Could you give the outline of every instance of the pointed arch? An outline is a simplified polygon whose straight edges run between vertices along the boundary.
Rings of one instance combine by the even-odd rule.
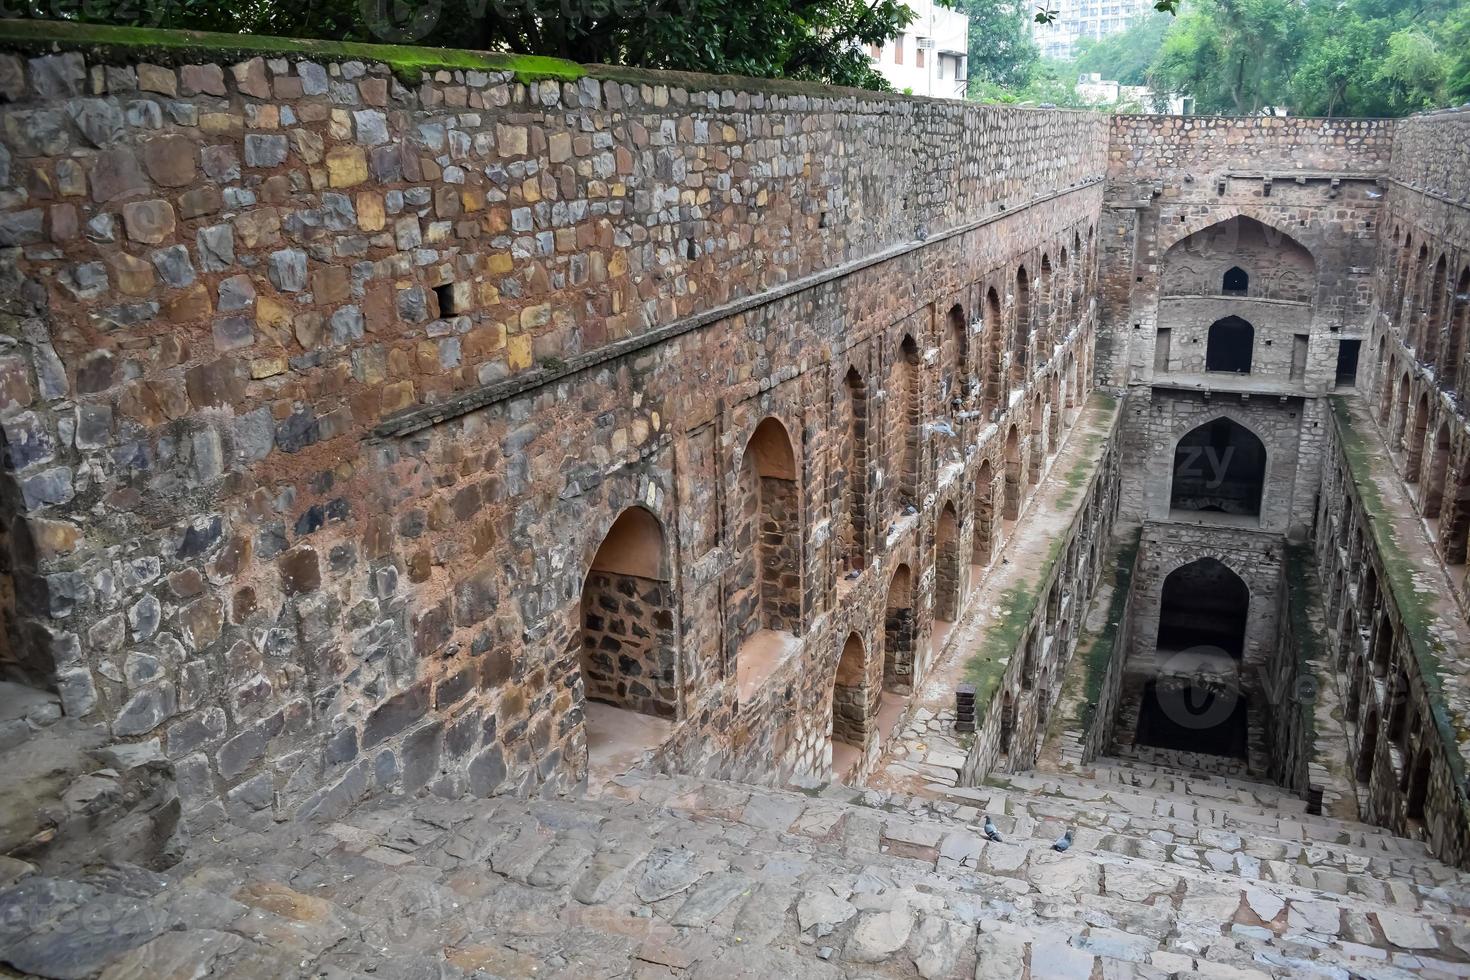
[[[1438,362],[1441,338],[1447,327],[1444,314],[1446,295],[1447,263],[1446,256],[1441,254],[1435,264],[1430,278],[1425,308],[1424,344],[1421,359],[1425,364],[1434,365]]]
[[[1001,303],[996,288],[987,289],[984,306],[984,323],[986,352],[984,377],[985,407],[987,417],[1004,401],[1002,388],[1004,381],[1001,368],[1005,333]]]
[[[1043,252],[1039,268],[1037,284],[1038,306],[1036,323],[1035,358],[1035,366],[1039,368],[1050,362],[1053,346],[1053,334],[1052,327],[1055,311],[1053,292],[1054,288],[1054,278],[1052,265],[1048,254]]]
[[[1450,440],[1450,429],[1447,421],[1441,421],[1432,438],[1432,442],[1425,444],[1428,460],[1427,472],[1423,481],[1421,494],[1423,517],[1430,519],[1438,519],[1441,513],[1449,470]]]
[[[867,385],[856,367],[850,366],[845,376],[843,386],[843,444],[841,468],[838,474],[838,491],[845,518],[842,525],[840,540],[841,559],[844,570],[860,570],[867,565],[869,516],[868,509],[868,405]]]
[[[1405,480],[1409,483],[1419,482],[1425,440],[1431,407],[1428,392],[1422,392],[1416,402],[1413,419],[1406,436]]]
[[[1034,486],[1039,484],[1043,467],[1047,453],[1045,422],[1046,407],[1043,392],[1039,385],[1031,401],[1030,420],[1030,450],[1028,472],[1028,486]]]
[[[935,619],[951,624],[957,620],[961,603],[962,573],[959,550],[959,521],[953,501],[945,503],[940,513],[935,532]]]
[[[973,522],[972,563],[981,566],[989,565],[992,557],[993,532],[994,480],[993,468],[989,459],[985,459],[980,464],[975,483],[974,513]]]
[[[1248,321],[1236,316],[1228,316],[1214,322],[1207,331],[1206,372],[1226,372],[1244,374],[1250,373],[1253,359],[1254,328]]]
[[[670,719],[677,715],[678,692],[675,599],[668,573],[667,544],[659,518],[639,505],[623,510],[599,543],[581,589],[579,627],[576,644],[585,698],[641,714]]]
[[[730,620],[738,643],[746,642],[762,629],[800,634],[803,614],[801,523],[795,451],[783,422],[769,415],[757,425],[746,445],[741,464],[742,505],[739,511],[740,526],[734,538],[741,568],[736,577],[737,594]]]
[[[1376,705],[1369,707],[1361,730],[1358,756],[1355,769],[1356,780],[1361,784],[1366,784],[1372,779],[1377,745],[1379,725],[1379,711]]]
[[[841,651],[834,679],[830,735],[834,742],[860,748],[866,745],[876,716],[880,689],[870,681],[867,652],[861,636],[855,630],[847,636]]]
[[[1157,650],[1175,652],[1195,650],[1221,651],[1237,662],[1243,659],[1251,596],[1248,586],[1234,570],[1216,558],[1203,557],[1176,567],[1165,577],[1161,590],[1159,623],[1156,644]]]
[[[1213,213],[1169,230],[1180,234],[1179,238],[1159,243],[1164,250],[1161,265],[1162,294],[1168,296],[1199,296],[1238,295],[1303,302],[1314,300],[1317,278],[1317,263],[1311,251],[1285,230],[1251,215],[1240,213],[1224,219]]]
[[[946,347],[948,369],[946,373],[946,397],[951,403],[964,399],[969,359],[969,342],[966,316],[962,306],[956,302],[950,309],[946,317],[947,328]]]
[[[1221,415],[1198,426],[1183,436],[1175,446],[1170,497],[1171,511],[1218,512],[1235,515],[1259,517],[1268,461],[1265,445],[1255,432],[1228,416]]]
[[[898,477],[898,505],[901,511],[917,507],[919,496],[920,420],[921,407],[919,347],[912,335],[904,334],[895,363],[893,389],[896,393],[892,434],[897,450],[896,466]]]
[[[1017,268],[1015,279],[1015,297],[1013,331],[1011,347],[1011,369],[1010,378],[1013,388],[1023,385],[1029,372],[1029,361],[1033,314],[1029,274],[1023,264]]]
[[[1013,422],[1007,432],[1004,447],[1004,489],[1002,517],[1004,521],[1013,522],[1019,518],[1021,482],[1021,464],[1020,445],[1017,427]]]
[[[1445,346],[1445,354],[1439,373],[1442,387],[1448,391],[1458,391],[1463,374],[1466,354],[1466,336],[1470,331],[1470,266],[1466,266],[1461,272],[1457,280],[1451,302]]]
[[[883,658],[883,689],[907,695],[912,690],[917,626],[912,597],[912,575],[908,564],[901,563],[895,569],[889,585],[885,608]]]

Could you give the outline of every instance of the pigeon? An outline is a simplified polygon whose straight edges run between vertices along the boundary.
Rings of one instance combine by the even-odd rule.
[[[1069,827],[1064,834],[1064,835],[1053,843],[1052,849],[1060,853],[1068,850],[1072,843],[1073,833]]]
[[[1002,837],[989,815],[986,815],[983,829],[986,837],[990,840],[996,842],[1002,842]]]

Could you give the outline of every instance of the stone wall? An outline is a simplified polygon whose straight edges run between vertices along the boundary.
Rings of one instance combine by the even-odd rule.
[[[1349,736],[1344,771],[1356,790],[1362,816],[1402,835],[1423,837],[1435,855],[1450,863],[1463,863],[1470,854],[1470,828],[1465,795],[1464,730],[1467,704],[1459,682],[1461,652],[1470,641],[1470,633],[1439,568],[1435,567],[1411,498],[1402,484],[1395,485],[1394,468],[1367,406],[1342,401],[1334,406],[1315,542],[1316,572],[1325,594],[1326,629],[1320,643],[1332,668]]]
[[[960,786],[977,786],[994,771],[1020,772],[1035,766],[1051,714],[1060,699],[1062,684],[1083,631],[1081,625],[1104,571],[1100,556],[1105,557],[1117,515],[1122,459],[1117,408],[1111,406],[1100,438],[1103,444],[1096,461],[1081,475],[1075,496],[1069,495],[1059,508],[1082,502],[1069,524],[1054,540],[1046,561],[1027,573],[1025,585],[1007,593],[1002,618],[986,641],[986,649],[999,653],[1000,670],[991,683],[976,691],[977,729],[960,773]]]
[[[1166,253],[1180,242],[1191,251],[1187,264],[1200,274],[1216,271],[1212,251],[1236,252],[1230,264],[1247,266],[1267,250],[1269,273],[1294,243],[1309,252],[1316,266],[1312,346],[1305,386],[1318,391],[1330,387],[1338,339],[1359,338],[1371,298],[1373,257],[1381,192],[1376,184],[1388,169],[1395,125],[1393,120],[1347,120],[1136,116],[1112,116],[1102,246],[1105,251],[1101,295],[1104,340],[1099,350],[1100,376],[1117,384],[1152,378],[1157,328],[1170,326],[1159,319],[1162,267]],[[1209,229],[1240,216],[1260,222],[1270,233],[1262,241],[1251,235],[1233,236],[1222,243]]]
[[[1125,748],[1134,745],[1146,685],[1176,679],[1187,683],[1207,675],[1204,685],[1217,686],[1232,705],[1237,694],[1245,696],[1249,733],[1249,770],[1263,777],[1270,765],[1265,736],[1275,693],[1269,682],[1278,655],[1279,597],[1282,587],[1282,559],[1280,537],[1272,533],[1203,524],[1191,527],[1174,522],[1147,522],[1143,525],[1137,562],[1131,581],[1130,634],[1118,703],[1114,745]],[[1163,586],[1172,573],[1188,574],[1192,564],[1203,559],[1217,560],[1243,582],[1250,595],[1243,629],[1245,646],[1236,664],[1223,669],[1215,658],[1203,663],[1193,650],[1160,649]],[[1193,590],[1190,597],[1206,600],[1212,597]]]
[[[68,713],[107,723],[116,739],[158,739],[177,769],[189,819],[334,811],[367,791],[568,786],[585,770],[582,585],[600,541],[619,513],[637,504],[658,519],[671,572],[674,730],[654,761],[672,768],[766,778],[826,770],[835,670],[843,639],[856,631],[876,655],[893,560],[911,563],[918,671],[928,666],[933,597],[932,536],[943,472],[969,542],[974,473],[1003,467],[1003,435],[1056,397],[1085,395],[1090,374],[1104,120],[1084,113],[1022,111],[784,85],[635,73],[522,83],[506,71],[443,70],[407,85],[381,64],[258,57],[235,64],[155,65],[114,49],[90,64],[74,51],[6,61],[0,217],[9,352],[0,358],[16,602],[10,645],[33,681],[59,689]],[[743,448],[764,418],[779,419],[793,444],[796,545],[780,553],[781,622],[794,641],[749,691],[740,691],[737,623],[751,540],[738,535]],[[1009,383],[1019,265],[1054,268],[1055,287],[1074,299],[1029,312],[1046,344]],[[836,475],[842,457],[867,460],[867,533],[874,560],[845,581],[837,514],[851,498]],[[942,349],[956,305],[972,351],[959,400],[943,401]],[[909,441],[894,438],[898,394],[886,387],[909,335],[918,354]],[[868,381],[870,425],[853,428],[839,418],[849,368]],[[901,447],[912,447],[913,515],[897,508]],[[980,312],[988,289],[1002,297],[1001,322]],[[867,445],[846,455],[840,433],[861,433]]]

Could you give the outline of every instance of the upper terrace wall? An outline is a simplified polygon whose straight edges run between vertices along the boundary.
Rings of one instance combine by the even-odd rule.
[[[455,70],[406,88],[382,64],[277,58],[174,67],[137,63],[113,49],[105,66],[68,53],[9,63],[0,77],[22,79],[0,111],[0,227],[10,350],[0,359],[17,598],[10,646],[61,692],[67,712],[107,722],[117,738],[161,738],[191,808],[223,798],[235,812],[330,805],[364,791],[444,781],[448,791],[577,778],[585,756],[579,655],[582,580],[614,518],[635,504],[656,517],[673,611],[679,763],[722,773],[819,765],[837,652],[852,631],[877,650],[895,561],[912,564],[920,648],[927,651],[938,507],[956,506],[967,546],[981,505],[976,473],[1020,472],[1056,446],[1063,403],[1077,404],[1088,386],[1103,120],[1086,114],[1022,111],[691,76],[638,75],[522,84],[506,73]],[[747,697],[725,639],[741,595],[745,449],[760,420],[774,415],[792,442],[800,655]],[[838,603],[838,527],[847,511],[838,432],[849,366],[867,383],[867,566]],[[1053,267],[1059,301],[1028,310],[1045,339],[1014,373],[1019,264]],[[909,337],[917,356],[911,430],[894,423],[898,393],[883,389]],[[913,459],[919,514],[898,509],[899,459]],[[1002,323],[980,314],[988,288],[1000,295]]]
[[[1311,253],[1316,269],[1311,340],[1302,390],[1326,390],[1332,384],[1339,338],[1359,336],[1371,298],[1377,215],[1382,192],[1377,183],[1388,167],[1395,128],[1394,120],[1345,120],[1144,116],[1113,116],[1111,122],[1103,246],[1106,273],[1100,298],[1106,328],[1100,375],[1116,383],[1150,380],[1154,373],[1156,328],[1166,326],[1159,314],[1161,264],[1170,247],[1194,234],[1201,242],[1214,242],[1212,227],[1241,215],[1259,221],[1271,236],[1287,236]],[[1273,312],[1263,308],[1254,314],[1270,320]]]

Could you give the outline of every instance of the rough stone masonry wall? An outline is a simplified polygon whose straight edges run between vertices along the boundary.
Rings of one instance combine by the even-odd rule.
[[[1160,262],[1168,248],[1191,234],[1240,214],[1287,233],[1311,252],[1317,263],[1316,311],[1309,374],[1330,377],[1339,337],[1360,337],[1370,300],[1380,192],[1376,181],[1387,172],[1395,129],[1394,120],[1345,120],[1147,116],[1111,116],[1105,214],[1102,236],[1104,278],[1101,285],[1103,330],[1099,353],[1099,377],[1118,384],[1151,378],[1155,332],[1160,286]]]
[[[1125,412],[1124,438],[1140,463],[1125,472],[1124,507],[1131,518],[1160,520],[1167,516],[1174,441],[1213,415],[1228,414],[1254,430],[1270,453],[1261,525],[1281,531],[1311,524],[1322,435],[1321,413],[1310,397],[1333,388],[1339,340],[1361,337],[1372,294],[1376,231],[1382,193],[1377,183],[1387,169],[1393,136],[1393,121],[1166,117],[1113,117],[1103,233],[1102,317],[1106,325],[1099,353],[1099,377],[1130,385],[1144,402]],[[1286,235],[1313,257],[1316,283],[1308,304],[1259,297],[1259,283],[1247,297],[1161,295],[1167,269],[1227,266],[1223,252],[1237,254],[1239,266],[1277,273],[1281,261],[1300,267],[1301,254],[1289,241],[1272,242],[1269,235]],[[1209,324],[1226,315],[1239,315],[1257,327],[1252,372],[1239,386],[1262,393],[1302,395],[1306,400],[1238,402],[1218,393],[1201,401],[1199,377],[1173,380],[1173,374],[1201,372]],[[1268,238],[1246,235],[1222,240],[1218,225],[1242,216],[1267,226]],[[1293,342],[1298,333],[1309,337],[1302,376],[1291,376]],[[1155,350],[1160,327],[1171,331],[1168,357]]]
[[[325,813],[372,789],[475,790],[578,779],[585,757],[577,658],[581,582],[602,535],[626,506],[646,506],[665,531],[676,604],[678,719],[669,764],[728,774],[819,762],[840,640],[856,630],[875,651],[889,566],[877,560],[836,609],[828,472],[837,450],[832,409],[849,365],[880,379],[900,354],[893,324],[914,324],[921,353],[937,346],[944,310],[961,303],[976,351],[1004,349],[978,311],[987,287],[1008,298],[1017,263],[1080,242],[1069,285],[1091,279],[1104,122],[1088,114],[1025,111],[697,77],[641,75],[521,83],[506,72],[437,71],[406,87],[382,65],[282,57],[160,66],[115,49],[91,64],[76,52],[4,60],[0,224],[9,351],[0,358],[18,599],[12,641],[61,692],[67,713],[107,723],[118,739],[161,739],[195,824],[222,812]],[[743,445],[764,416],[782,418],[795,446],[801,509],[802,653],[755,698],[738,702],[721,650],[734,550],[729,520]],[[1034,383],[1040,391],[1090,363],[1092,308],[1085,302],[1052,330],[1059,343]],[[928,616],[932,571],[915,542],[933,519],[928,489],[920,515],[883,537],[895,515],[872,515],[874,540],[914,563],[921,616]],[[1026,432],[1027,395],[993,425],[956,417],[954,446],[966,468],[1001,464],[995,436],[1013,419]],[[894,486],[894,451],[872,425],[873,487]],[[932,488],[938,436],[921,443],[921,488]],[[994,380],[999,372],[974,357],[969,373]]]
[[[1366,394],[1395,454],[1396,470],[1412,484],[1421,513],[1432,522],[1439,559],[1453,567],[1452,586],[1464,615],[1470,618],[1470,593],[1465,574],[1467,543],[1470,538],[1470,428],[1465,419],[1465,407],[1470,401],[1470,193],[1465,159],[1470,140],[1470,112],[1462,110],[1423,114],[1400,121],[1385,195],[1377,261],[1378,275],[1358,388]],[[1437,282],[1434,272],[1443,260],[1445,276]]]

